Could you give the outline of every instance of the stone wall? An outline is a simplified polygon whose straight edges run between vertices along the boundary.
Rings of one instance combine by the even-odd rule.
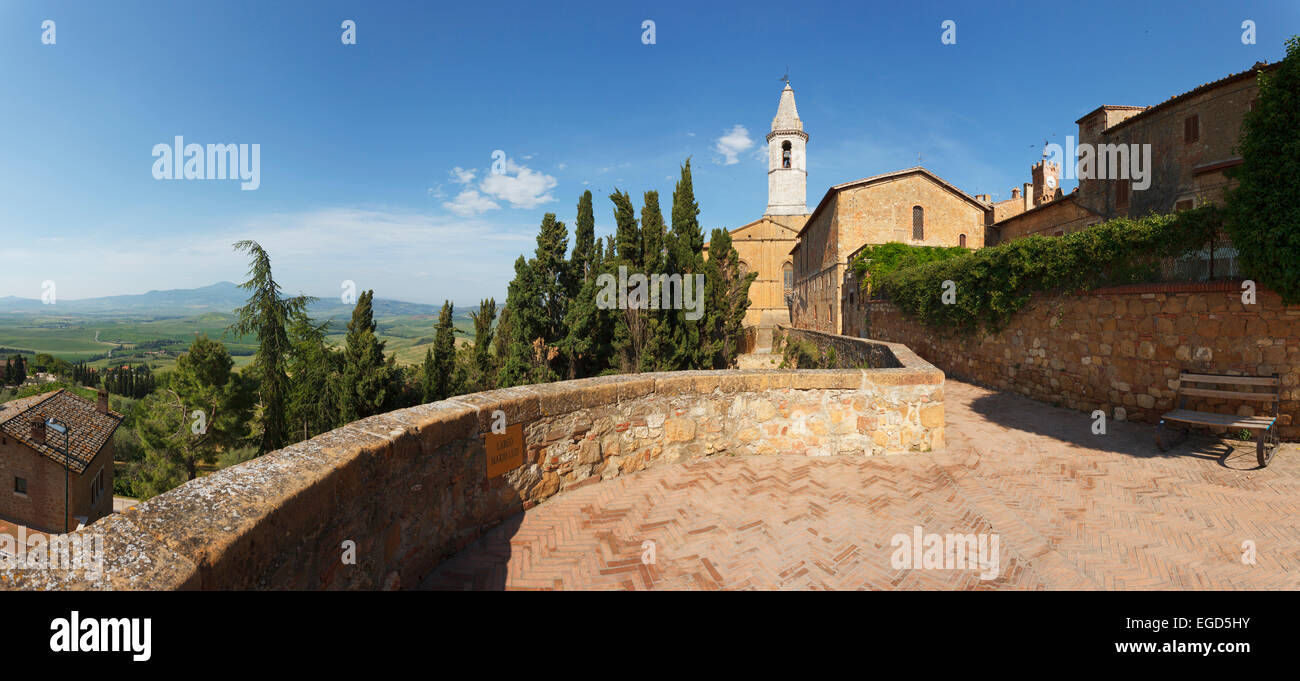
[[[1042,401],[1088,412],[1099,408],[1120,418],[1154,423],[1174,406],[1179,371],[1245,375],[1279,375],[1282,381],[1280,432],[1285,439],[1300,439],[1300,306],[1282,306],[1279,296],[1261,288],[1255,305],[1244,305],[1238,282],[1123,287],[1070,296],[1037,297],[999,333],[974,336],[943,334],[905,317],[890,303],[874,301],[869,304],[868,334],[873,338],[904,343],[952,377],[1023,394]],[[1187,406],[1198,410],[1248,414],[1265,410],[1259,403],[1198,399]]]
[[[943,374],[900,346],[882,345],[897,355],[899,367],[879,370],[699,371],[605,377],[476,393],[372,417],[189,483],[78,531],[103,535],[107,571],[97,580],[65,572],[29,570],[0,575],[0,587],[31,589],[393,589],[418,585],[437,563],[505,519],[565,491],[652,467],[703,457],[776,454],[862,456],[943,447]],[[485,437],[498,417],[522,426],[521,466],[489,479]],[[355,565],[341,561],[350,542],[355,542]]]
[[[812,342],[823,352],[833,349],[840,368],[894,368],[901,365],[893,352],[888,345],[864,339],[778,325],[778,332],[789,340]]]

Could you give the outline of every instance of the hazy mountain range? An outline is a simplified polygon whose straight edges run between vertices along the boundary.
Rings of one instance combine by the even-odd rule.
[[[247,303],[248,293],[231,282],[220,282],[204,287],[189,289],[155,290],[146,293],[71,300],[59,299],[52,305],[43,304],[41,300],[14,296],[0,297],[0,314],[19,314],[121,316],[169,316],[188,317],[215,312],[228,314]],[[376,318],[398,315],[439,315],[440,306],[377,298],[372,302]],[[330,297],[320,297],[309,306],[309,313],[315,320],[350,318],[353,305],[343,303],[337,294]],[[470,311],[476,311],[476,307],[456,308],[456,318],[467,317]]]

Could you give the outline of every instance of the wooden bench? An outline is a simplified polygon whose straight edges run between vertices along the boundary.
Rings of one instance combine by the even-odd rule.
[[[1192,425],[1251,430],[1256,436],[1258,462],[1261,468],[1267,466],[1279,446],[1278,428],[1276,424],[1280,405],[1280,381],[1277,373],[1270,377],[1231,376],[1181,372],[1178,384],[1178,408],[1162,415],[1156,431],[1156,444],[1161,451],[1166,451],[1186,438],[1189,429],[1184,427],[1176,441],[1169,441],[1169,432],[1174,429],[1166,426],[1166,422],[1177,422]],[[1189,410],[1185,408],[1188,397],[1216,398],[1241,401],[1255,401],[1271,403],[1271,416],[1244,416]],[[1198,384],[1217,387],[1194,387]]]

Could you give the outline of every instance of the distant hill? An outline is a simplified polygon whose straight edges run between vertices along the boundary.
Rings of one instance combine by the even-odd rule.
[[[248,293],[231,282],[221,282],[207,286],[189,289],[155,290],[140,294],[111,296],[75,300],[59,299],[55,305],[45,305],[38,299],[9,296],[0,298],[0,313],[35,313],[47,315],[141,315],[191,317],[208,313],[230,314],[246,303]],[[405,316],[438,316],[440,306],[377,298],[373,302],[376,317]],[[353,305],[346,305],[336,296],[318,298],[309,308],[309,313],[314,319],[350,319]],[[469,312],[476,310],[475,306],[456,309],[456,318],[468,318]]]

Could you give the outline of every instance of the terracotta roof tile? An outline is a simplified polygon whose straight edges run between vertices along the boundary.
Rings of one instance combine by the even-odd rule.
[[[111,437],[124,418],[121,414],[111,411],[107,414],[99,414],[96,403],[63,389],[49,393],[11,401],[0,406],[0,430],[58,463],[63,464],[62,436],[47,429],[47,443],[39,443],[32,438],[32,422],[36,420],[46,421],[52,417],[69,426],[70,468],[81,474]]]

